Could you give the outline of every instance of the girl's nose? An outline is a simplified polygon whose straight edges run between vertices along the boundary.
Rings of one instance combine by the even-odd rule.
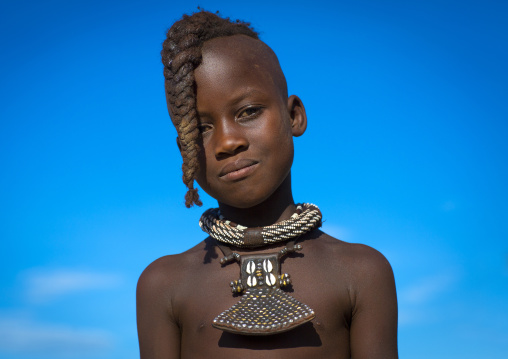
[[[235,123],[233,124],[225,124],[221,126],[215,134],[216,135],[215,146],[215,154],[216,158],[220,159],[220,158],[232,156],[247,149],[249,145],[244,129],[243,131],[240,124]]]

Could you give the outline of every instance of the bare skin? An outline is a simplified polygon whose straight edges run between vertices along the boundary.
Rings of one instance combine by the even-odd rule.
[[[211,326],[212,319],[240,300],[231,294],[229,282],[239,277],[239,266],[234,263],[222,267],[218,261],[223,255],[214,240],[209,237],[193,248],[181,254],[163,257],[150,264],[140,277],[137,290],[137,314],[141,359],[201,358],[337,358],[376,359],[397,358],[397,305],[393,273],[387,260],[378,252],[368,246],[347,243],[333,238],[317,229],[299,239],[304,249],[283,259],[282,271],[291,274],[293,284],[290,294],[313,309],[317,315],[312,321],[285,333],[268,336],[245,336],[223,332]],[[216,199],[225,217],[246,226],[263,226],[288,218],[295,210],[291,189],[290,170],[293,158],[293,137],[305,133],[307,119],[303,105],[297,96],[287,97],[284,78],[273,52],[261,42],[241,35],[209,40],[203,47],[203,62],[195,72],[197,88],[197,106],[200,117],[203,142],[201,168],[197,180],[201,187]],[[253,250],[231,247],[240,254],[276,252],[285,246],[280,244]],[[241,169],[231,170],[231,163],[240,164]]]

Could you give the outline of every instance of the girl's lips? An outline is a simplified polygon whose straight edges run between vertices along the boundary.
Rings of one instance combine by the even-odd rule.
[[[233,181],[241,179],[246,177],[249,175],[257,168],[258,162],[253,160],[247,159],[240,159],[233,162],[226,164],[222,169],[219,174],[220,179],[228,181]]]

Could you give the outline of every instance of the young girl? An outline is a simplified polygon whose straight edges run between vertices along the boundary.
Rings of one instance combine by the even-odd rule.
[[[387,260],[376,250],[361,244],[349,244],[331,237],[319,230],[322,215],[315,205],[294,203],[291,185],[291,168],[294,154],[293,137],[303,135],[308,121],[302,101],[295,94],[288,97],[286,81],[275,54],[246,23],[226,19],[202,10],[175,23],[168,32],[162,53],[168,109],[178,133],[177,143],[183,158],[183,181],[187,186],[186,205],[201,204],[194,181],[218,202],[218,208],[206,211],[200,221],[201,228],[210,235],[195,247],[181,254],[162,257],[150,264],[140,277],[137,290],[138,332],[142,359],[197,358],[397,358],[397,305],[393,273]]]

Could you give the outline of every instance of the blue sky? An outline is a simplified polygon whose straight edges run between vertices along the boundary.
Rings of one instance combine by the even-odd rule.
[[[196,10],[197,6],[251,22],[278,55],[292,92],[301,96],[310,118],[307,133],[297,140],[293,172],[295,200],[319,204],[326,220],[324,230],[344,240],[369,244],[384,253],[394,267],[399,299],[399,345],[401,358],[508,358],[508,140],[508,46],[507,3],[502,1],[352,1],[274,2],[202,1],[198,3],[166,1],[20,1],[0,4],[1,49],[0,112],[0,359],[89,358],[138,358],[135,318],[135,287],[138,276],[149,263],[160,256],[184,251],[205,237],[196,224],[203,209],[216,205],[204,195],[204,207],[187,210],[183,205],[184,188],[179,169],[181,164],[165,103],[159,53],[166,29],[183,14]]]

